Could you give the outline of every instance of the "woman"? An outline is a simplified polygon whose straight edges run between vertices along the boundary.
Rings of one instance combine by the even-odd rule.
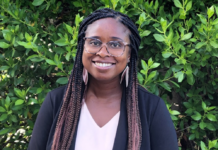
[[[49,92],[41,108],[36,121],[29,147],[30,150],[63,150],[128,150],[176,150],[178,149],[175,131],[172,121],[164,103],[159,97],[149,93],[143,88],[137,84],[137,55],[140,43],[140,37],[138,33],[137,28],[128,16],[107,8],[92,12],[80,25],[78,40],[78,49],[73,71],[72,72],[67,86],[61,87]]]

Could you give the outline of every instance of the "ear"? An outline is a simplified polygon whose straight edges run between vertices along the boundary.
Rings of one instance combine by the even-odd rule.
[[[130,62],[131,54],[131,50],[129,50],[127,58],[129,59],[127,59],[128,61],[129,62]]]

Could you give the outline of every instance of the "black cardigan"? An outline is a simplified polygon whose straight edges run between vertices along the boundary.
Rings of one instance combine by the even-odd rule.
[[[175,129],[165,104],[162,99],[148,92],[140,86],[138,86],[138,101],[142,130],[142,135],[141,150],[178,150],[178,146],[177,141]],[[48,93],[41,107],[36,120],[33,131],[31,139],[29,145],[28,150],[50,150],[52,145],[53,137],[59,112],[66,86],[62,86]],[[120,116],[116,135],[114,143],[113,150],[127,150],[127,140],[128,135],[127,116],[125,97],[125,90],[122,95],[120,114]],[[73,139],[70,150],[74,150],[75,146],[76,136],[77,133],[75,133]]]

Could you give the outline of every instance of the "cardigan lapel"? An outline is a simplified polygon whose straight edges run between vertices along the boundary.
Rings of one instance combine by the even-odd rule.
[[[127,115],[126,106],[125,95],[126,97],[125,86],[123,89],[121,102],[120,115],[119,122],[118,124],[117,131],[114,143],[113,150],[125,150],[127,149],[128,133],[128,128]]]

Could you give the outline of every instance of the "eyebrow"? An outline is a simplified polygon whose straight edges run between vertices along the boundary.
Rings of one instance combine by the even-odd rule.
[[[110,37],[110,38],[118,40],[124,41],[124,40],[118,37]],[[91,36],[91,38],[95,38],[100,39],[100,36]]]

